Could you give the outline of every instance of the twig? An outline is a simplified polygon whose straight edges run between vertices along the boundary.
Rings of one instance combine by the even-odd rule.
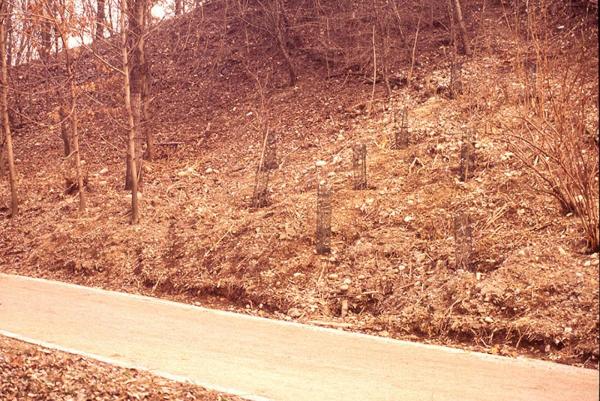
[[[407,81],[408,85],[410,85],[412,80],[413,71],[414,67],[416,51],[417,43],[420,30],[420,26],[422,17],[422,12],[421,12],[417,23],[417,27],[415,35],[415,39],[413,45],[411,56],[411,64],[409,72],[407,77]]]

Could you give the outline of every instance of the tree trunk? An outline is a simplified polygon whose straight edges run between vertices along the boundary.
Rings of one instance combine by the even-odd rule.
[[[150,64],[146,57],[146,49],[145,34],[147,29],[149,17],[149,9],[147,0],[141,0],[143,4],[141,27],[142,29],[142,34],[139,45],[140,51],[141,94],[141,130],[146,143],[146,149],[144,156],[146,160],[153,160],[155,151],[154,135],[148,127],[150,102]]]
[[[468,33],[464,22],[461,5],[460,0],[454,0],[454,4],[455,12],[460,32],[460,36],[462,44],[462,48],[465,55],[470,56],[471,54],[471,49],[469,41]]]
[[[61,138],[63,142],[63,148],[64,162],[68,167],[69,163],[68,162],[71,155],[71,142],[69,130],[69,125],[67,121],[68,117],[67,110],[66,106],[61,106],[58,111],[59,115],[59,121]],[[67,190],[71,187],[72,183],[71,178],[65,175],[65,189]]]
[[[5,32],[6,37],[5,40],[7,56],[7,66],[12,66],[13,58],[13,33],[12,10],[13,6],[12,2],[7,2],[7,17]]]
[[[183,13],[184,3],[183,5],[183,0],[175,0],[175,15],[180,15]]]
[[[133,172],[137,171],[137,165],[135,156],[136,150],[136,140],[137,128],[135,124],[132,106],[130,76],[129,65],[128,38],[132,33],[127,29],[125,21],[125,16],[128,10],[127,5],[127,0],[121,0],[121,13],[120,20],[121,32],[122,58],[124,74],[124,87],[125,103],[128,119],[128,149],[127,154],[129,169]],[[131,186],[131,197],[132,203],[131,224],[137,224],[139,220],[138,185],[137,174],[130,174]]]
[[[14,163],[14,159],[12,137],[8,112],[8,73],[6,47],[6,36],[5,25],[8,17],[6,0],[0,0],[0,56],[2,65],[1,70],[2,91],[1,100],[2,126],[3,124],[4,137],[9,173],[9,181],[11,193],[11,217],[17,216],[18,212],[18,200],[16,184],[16,173]]]
[[[148,69],[148,65],[149,64],[145,63],[144,75],[143,80],[141,102],[142,100],[142,108],[141,112],[142,122],[142,128],[144,132],[146,141],[146,150],[144,155],[146,160],[153,160],[155,156],[155,141],[153,132],[148,128],[150,102],[149,97],[150,87]]]
[[[70,156],[71,152],[71,144],[68,126],[67,119],[67,112],[66,114],[65,109],[62,105],[59,109],[59,119],[60,125],[61,137],[63,141],[63,153],[65,158]]]
[[[132,171],[136,171],[138,190],[141,190],[143,184],[142,171],[142,151],[144,138],[143,131],[143,122],[142,118],[143,106],[142,91],[143,93],[145,64],[144,33],[145,10],[146,0],[131,0],[128,23],[128,48],[132,49],[129,75],[130,97],[132,112],[135,128],[135,152],[131,155],[136,161],[136,165],[137,169],[131,169],[131,162],[130,165],[130,172],[126,177],[126,189],[131,189],[132,179]]]
[[[407,75],[407,83],[409,88],[412,82],[412,77],[415,63],[416,55],[416,51],[418,40],[420,29],[421,22],[422,18],[422,11],[419,15],[419,18],[417,24],[414,41],[411,54],[411,63],[409,71]]]
[[[96,40],[100,40],[104,38],[105,26],[105,0],[98,0],[97,3],[96,25],[96,29],[95,36]]]
[[[71,137],[75,159],[76,174],[79,196],[79,210],[82,214],[86,209],[86,199],[84,183],[82,169],[80,148],[79,144],[78,121],[76,113],[76,102],[74,85],[72,82],[70,86],[71,98]]]

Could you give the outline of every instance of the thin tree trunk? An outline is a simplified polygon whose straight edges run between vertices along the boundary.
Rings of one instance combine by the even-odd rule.
[[[136,168],[133,168],[133,163],[131,173],[135,172],[136,179],[138,192],[143,190],[142,162],[143,163],[142,151],[144,139],[142,135],[142,130],[141,126],[142,118],[142,106],[141,93],[131,91],[132,112],[135,126],[135,151],[133,154]]]
[[[59,109],[59,117],[60,125],[61,137],[63,141],[63,153],[65,158],[71,154],[71,143],[70,138],[67,121],[67,112],[66,114],[65,109],[62,105]]]
[[[79,194],[79,210],[82,214],[86,209],[86,199],[81,162],[81,155],[79,143],[78,121],[76,113],[76,102],[74,85],[72,82],[70,86],[71,102],[71,137],[75,159],[76,175]]]
[[[469,56],[472,54],[471,51],[468,34],[465,23],[463,17],[461,5],[460,0],[454,0],[454,4],[455,12],[457,20],[459,27],[461,40],[462,44],[462,48],[465,55]]]
[[[183,0],[175,0],[175,15],[181,15],[183,12]]]
[[[14,159],[12,137],[8,112],[8,73],[6,47],[6,37],[5,24],[8,16],[7,9],[7,4],[5,0],[1,0],[0,7],[0,55],[2,66],[1,76],[2,84],[1,109],[2,117],[2,122],[4,133],[4,138],[8,164],[9,176],[9,181],[11,193],[11,216],[14,217],[18,215],[18,200],[16,182],[16,173],[14,163]]]
[[[128,39],[130,32],[127,31],[125,20],[125,16],[127,13],[127,0],[121,0],[121,14],[120,19],[122,54],[122,58],[124,74],[124,87],[125,103],[128,119],[128,148],[127,155],[131,172],[137,171],[137,165],[135,156],[136,138],[136,128],[132,106],[131,95],[131,88],[129,70]],[[136,225],[139,221],[138,186],[137,174],[131,174],[131,186],[132,210],[131,223]]]
[[[7,5],[7,19],[5,31],[6,36],[5,43],[6,41],[7,62],[7,66],[12,66],[13,56],[13,32],[12,11],[13,5],[10,1]]]
[[[144,156],[146,160],[154,160],[155,144],[153,132],[148,128],[150,100],[150,64],[146,58],[146,50],[145,35],[149,19],[148,17],[149,11],[147,0],[142,0],[143,7],[141,24],[142,32],[139,45],[140,50],[141,86],[141,124],[142,134],[146,142],[146,150]]]
[[[69,130],[69,125],[67,121],[68,117],[67,108],[66,106],[60,106],[58,111],[59,113],[59,118],[60,130],[61,138],[63,142],[63,150],[64,160],[67,165],[69,164],[68,161],[71,155],[71,142]],[[72,183],[68,175],[65,178],[65,189],[69,189]]]
[[[149,79],[147,71],[148,66],[146,63],[145,76],[144,74],[142,97],[142,114],[143,128],[145,135],[146,142],[146,146],[145,159],[150,161],[154,159],[155,155],[155,140],[153,132],[149,129],[148,125],[149,117],[150,112],[149,111],[150,106],[149,97],[150,88]]]
[[[411,56],[411,63],[409,71],[407,77],[407,83],[409,87],[411,83],[414,67],[416,56],[416,51],[418,39],[422,17],[422,13],[420,13],[417,25],[414,42],[413,44]]]
[[[95,36],[96,40],[100,40],[104,38],[105,26],[105,0],[98,0],[97,3],[96,25],[96,29]]]

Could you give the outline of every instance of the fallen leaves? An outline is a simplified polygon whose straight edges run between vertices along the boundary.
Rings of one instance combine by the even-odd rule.
[[[174,382],[155,376],[149,373],[128,369],[119,368],[85,358],[43,348],[6,338],[0,336],[0,399],[5,400],[33,401],[60,400],[68,401],[103,400],[135,400],[154,401],[177,400],[218,401],[241,401],[236,397],[214,393],[193,385]]]

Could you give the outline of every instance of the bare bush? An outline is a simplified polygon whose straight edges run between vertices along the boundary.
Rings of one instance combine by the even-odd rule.
[[[515,153],[523,163],[535,176],[540,189],[557,199],[564,214],[573,213],[579,217],[584,229],[584,234],[589,250],[594,251],[599,250],[599,239],[598,226],[599,222],[598,199],[598,145],[590,146],[589,137],[586,130],[578,120],[551,122],[547,120],[537,121],[526,119],[524,123],[525,132],[521,135],[516,136]]]
[[[598,193],[598,127],[597,110],[598,94],[597,65],[590,64],[589,46],[585,40],[584,28],[580,28],[581,42],[569,49],[563,47],[553,37],[549,29],[568,15],[558,2],[539,0],[526,9],[524,20],[516,19],[513,29],[516,41],[515,71],[521,80],[524,91],[518,127],[511,130],[511,149],[535,178],[533,187],[550,195],[557,200],[563,213],[579,216],[583,229],[583,235],[589,251],[597,251],[600,247]],[[556,57],[567,52],[571,57]]]
[[[574,72],[575,78],[570,81],[564,78],[558,94],[552,93],[547,85],[544,96],[550,99],[544,114],[531,113],[522,119],[520,132],[511,136],[515,139],[512,148],[515,154],[536,178],[537,188],[551,195],[559,202],[562,212],[566,214],[572,213],[580,217],[589,251],[599,250],[599,231],[598,185],[599,163],[597,134],[598,130],[598,121],[590,121],[589,115],[596,115],[595,107],[587,99],[585,80],[578,74]]]

